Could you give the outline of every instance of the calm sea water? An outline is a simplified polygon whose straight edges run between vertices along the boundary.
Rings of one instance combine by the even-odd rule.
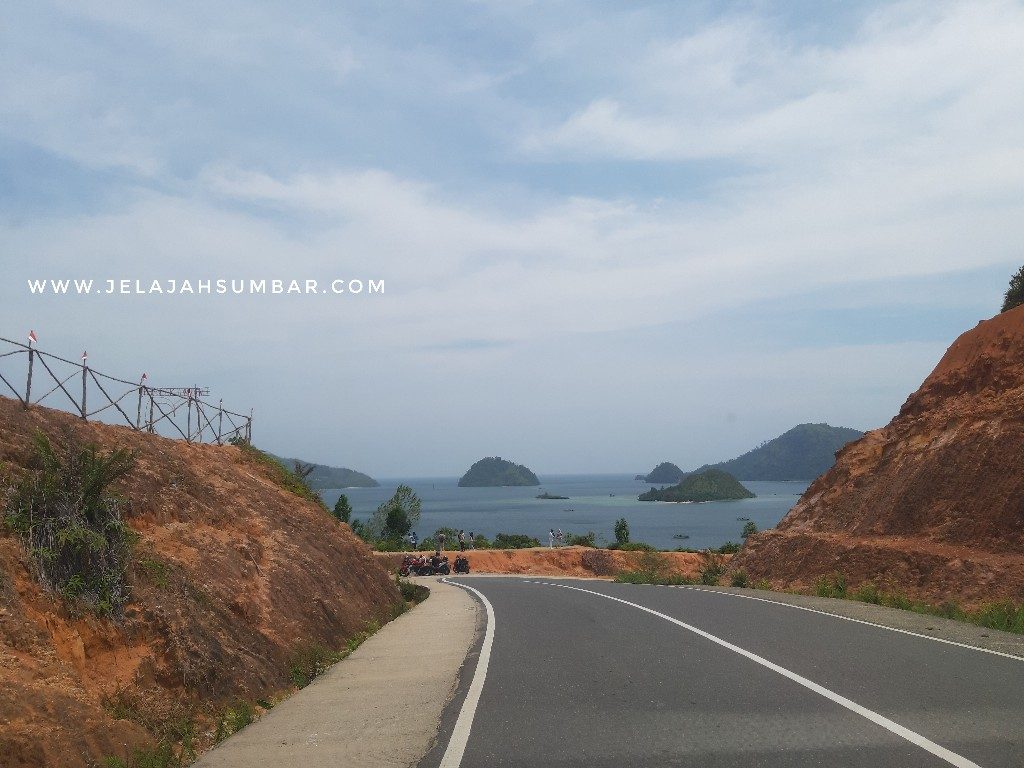
[[[484,534],[491,539],[497,532],[530,534],[546,544],[550,527],[579,534],[594,530],[600,542],[614,540],[613,525],[617,518],[626,517],[633,541],[645,541],[660,548],[691,547],[696,548],[717,547],[729,540],[739,541],[744,522],[736,518],[750,518],[761,530],[774,527],[796,502],[809,483],[805,482],[744,481],[744,485],[757,495],[755,499],[697,504],[679,504],[637,501],[637,495],[653,486],[634,480],[632,475],[541,476],[541,487],[458,488],[458,478],[381,479],[381,487],[322,491],[327,506],[333,506],[341,492],[347,493],[357,518],[367,519],[381,502],[387,500],[401,482],[411,486],[422,499],[422,514],[416,531],[421,539],[443,526]],[[570,497],[566,500],[541,500],[534,497],[543,491]],[[677,535],[688,535],[687,539],[673,538]]]

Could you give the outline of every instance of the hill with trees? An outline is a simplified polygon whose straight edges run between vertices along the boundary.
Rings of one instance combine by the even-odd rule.
[[[670,462],[662,462],[655,467],[651,472],[642,477],[643,481],[650,483],[667,483],[674,484],[680,482],[686,473],[676,465]]]
[[[488,457],[475,462],[459,481],[459,487],[492,487],[515,486],[540,486],[537,476],[525,466],[497,457]]]
[[[703,471],[690,474],[676,485],[658,489],[654,489],[639,495],[638,500],[643,501],[691,502],[700,502],[744,499],[756,496],[726,471],[715,469],[708,469]]]
[[[701,467],[698,472],[708,469],[719,469],[744,480],[759,481],[812,480],[820,476],[834,465],[836,453],[846,445],[862,437],[863,433],[852,428],[835,427],[822,423],[818,424],[801,424],[737,458],[716,464]]]
[[[346,468],[315,464],[298,459],[282,457],[267,453],[289,471],[295,471],[296,465],[313,468],[305,477],[306,484],[313,490],[358,487],[378,487],[379,483],[373,478],[361,472]]]

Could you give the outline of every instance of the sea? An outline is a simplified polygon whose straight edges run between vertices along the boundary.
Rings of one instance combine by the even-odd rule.
[[[640,502],[636,497],[653,486],[627,475],[542,475],[540,487],[460,488],[456,477],[380,479],[380,488],[323,489],[321,496],[332,507],[342,492],[348,496],[356,518],[366,519],[403,483],[413,488],[423,502],[420,520],[415,530],[421,540],[443,526],[492,537],[499,532],[531,535],[547,545],[549,528],[581,535],[593,531],[599,544],[614,540],[613,527],[617,518],[627,519],[632,541],[644,541],[661,549],[718,547],[729,541],[740,542],[743,526],[749,518],[761,531],[775,526],[795,504],[809,482],[741,481],[756,498],[733,501],[697,503]],[[542,500],[535,497],[542,492],[569,497],[565,500]]]

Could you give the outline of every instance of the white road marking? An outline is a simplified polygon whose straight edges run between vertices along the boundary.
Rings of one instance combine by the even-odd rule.
[[[545,582],[534,582],[540,584],[581,592],[625,604],[663,619],[749,659],[758,664],[785,677],[857,714],[958,768],[981,768],[976,763],[933,742],[921,735],[818,684],[766,659],[696,627],[645,606],[598,592],[568,585]]]
[[[978,651],[1018,661],[1024,661],[1024,657],[983,647],[974,646],[942,638],[922,634],[908,630],[893,627],[826,611],[756,596],[689,586],[677,585],[670,585],[680,589],[720,595],[757,601],[795,609],[878,628],[885,630],[971,650]]]
[[[495,617],[492,605],[480,591],[467,585],[442,579],[444,583],[451,584],[467,590],[478,596],[484,605],[487,618],[487,623],[478,661],[474,674],[447,747],[438,768],[460,768],[486,676],[495,632]]]

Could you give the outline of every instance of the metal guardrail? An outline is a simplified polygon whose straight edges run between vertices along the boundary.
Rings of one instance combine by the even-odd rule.
[[[247,415],[224,409],[222,400],[215,404],[202,400],[210,394],[207,389],[199,387],[150,387],[145,372],[138,383],[97,372],[88,366],[88,358],[85,352],[79,363],[36,349],[33,343],[23,344],[0,336],[0,363],[11,369],[22,356],[26,358],[24,388],[16,387],[12,379],[20,381],[20,377],[0,369],[0,391],[5,386],[27,408],[51,398],[63,401],[60,392],[70,402],[72,410],[85,420],[109,411],[115,414],[115,423],[123,423],[135,430],[156,433],[158,426],[175,438],[179,437],[189,442],[213,442],[219,445],[233,438],[251,440],[252,412]],[[41,390],[39,378],[50,388],[38,397],[33,393]],[[90,411],[89,402],[100,404]],[[134,417],[130,413],[131,405],[136,405]]]

